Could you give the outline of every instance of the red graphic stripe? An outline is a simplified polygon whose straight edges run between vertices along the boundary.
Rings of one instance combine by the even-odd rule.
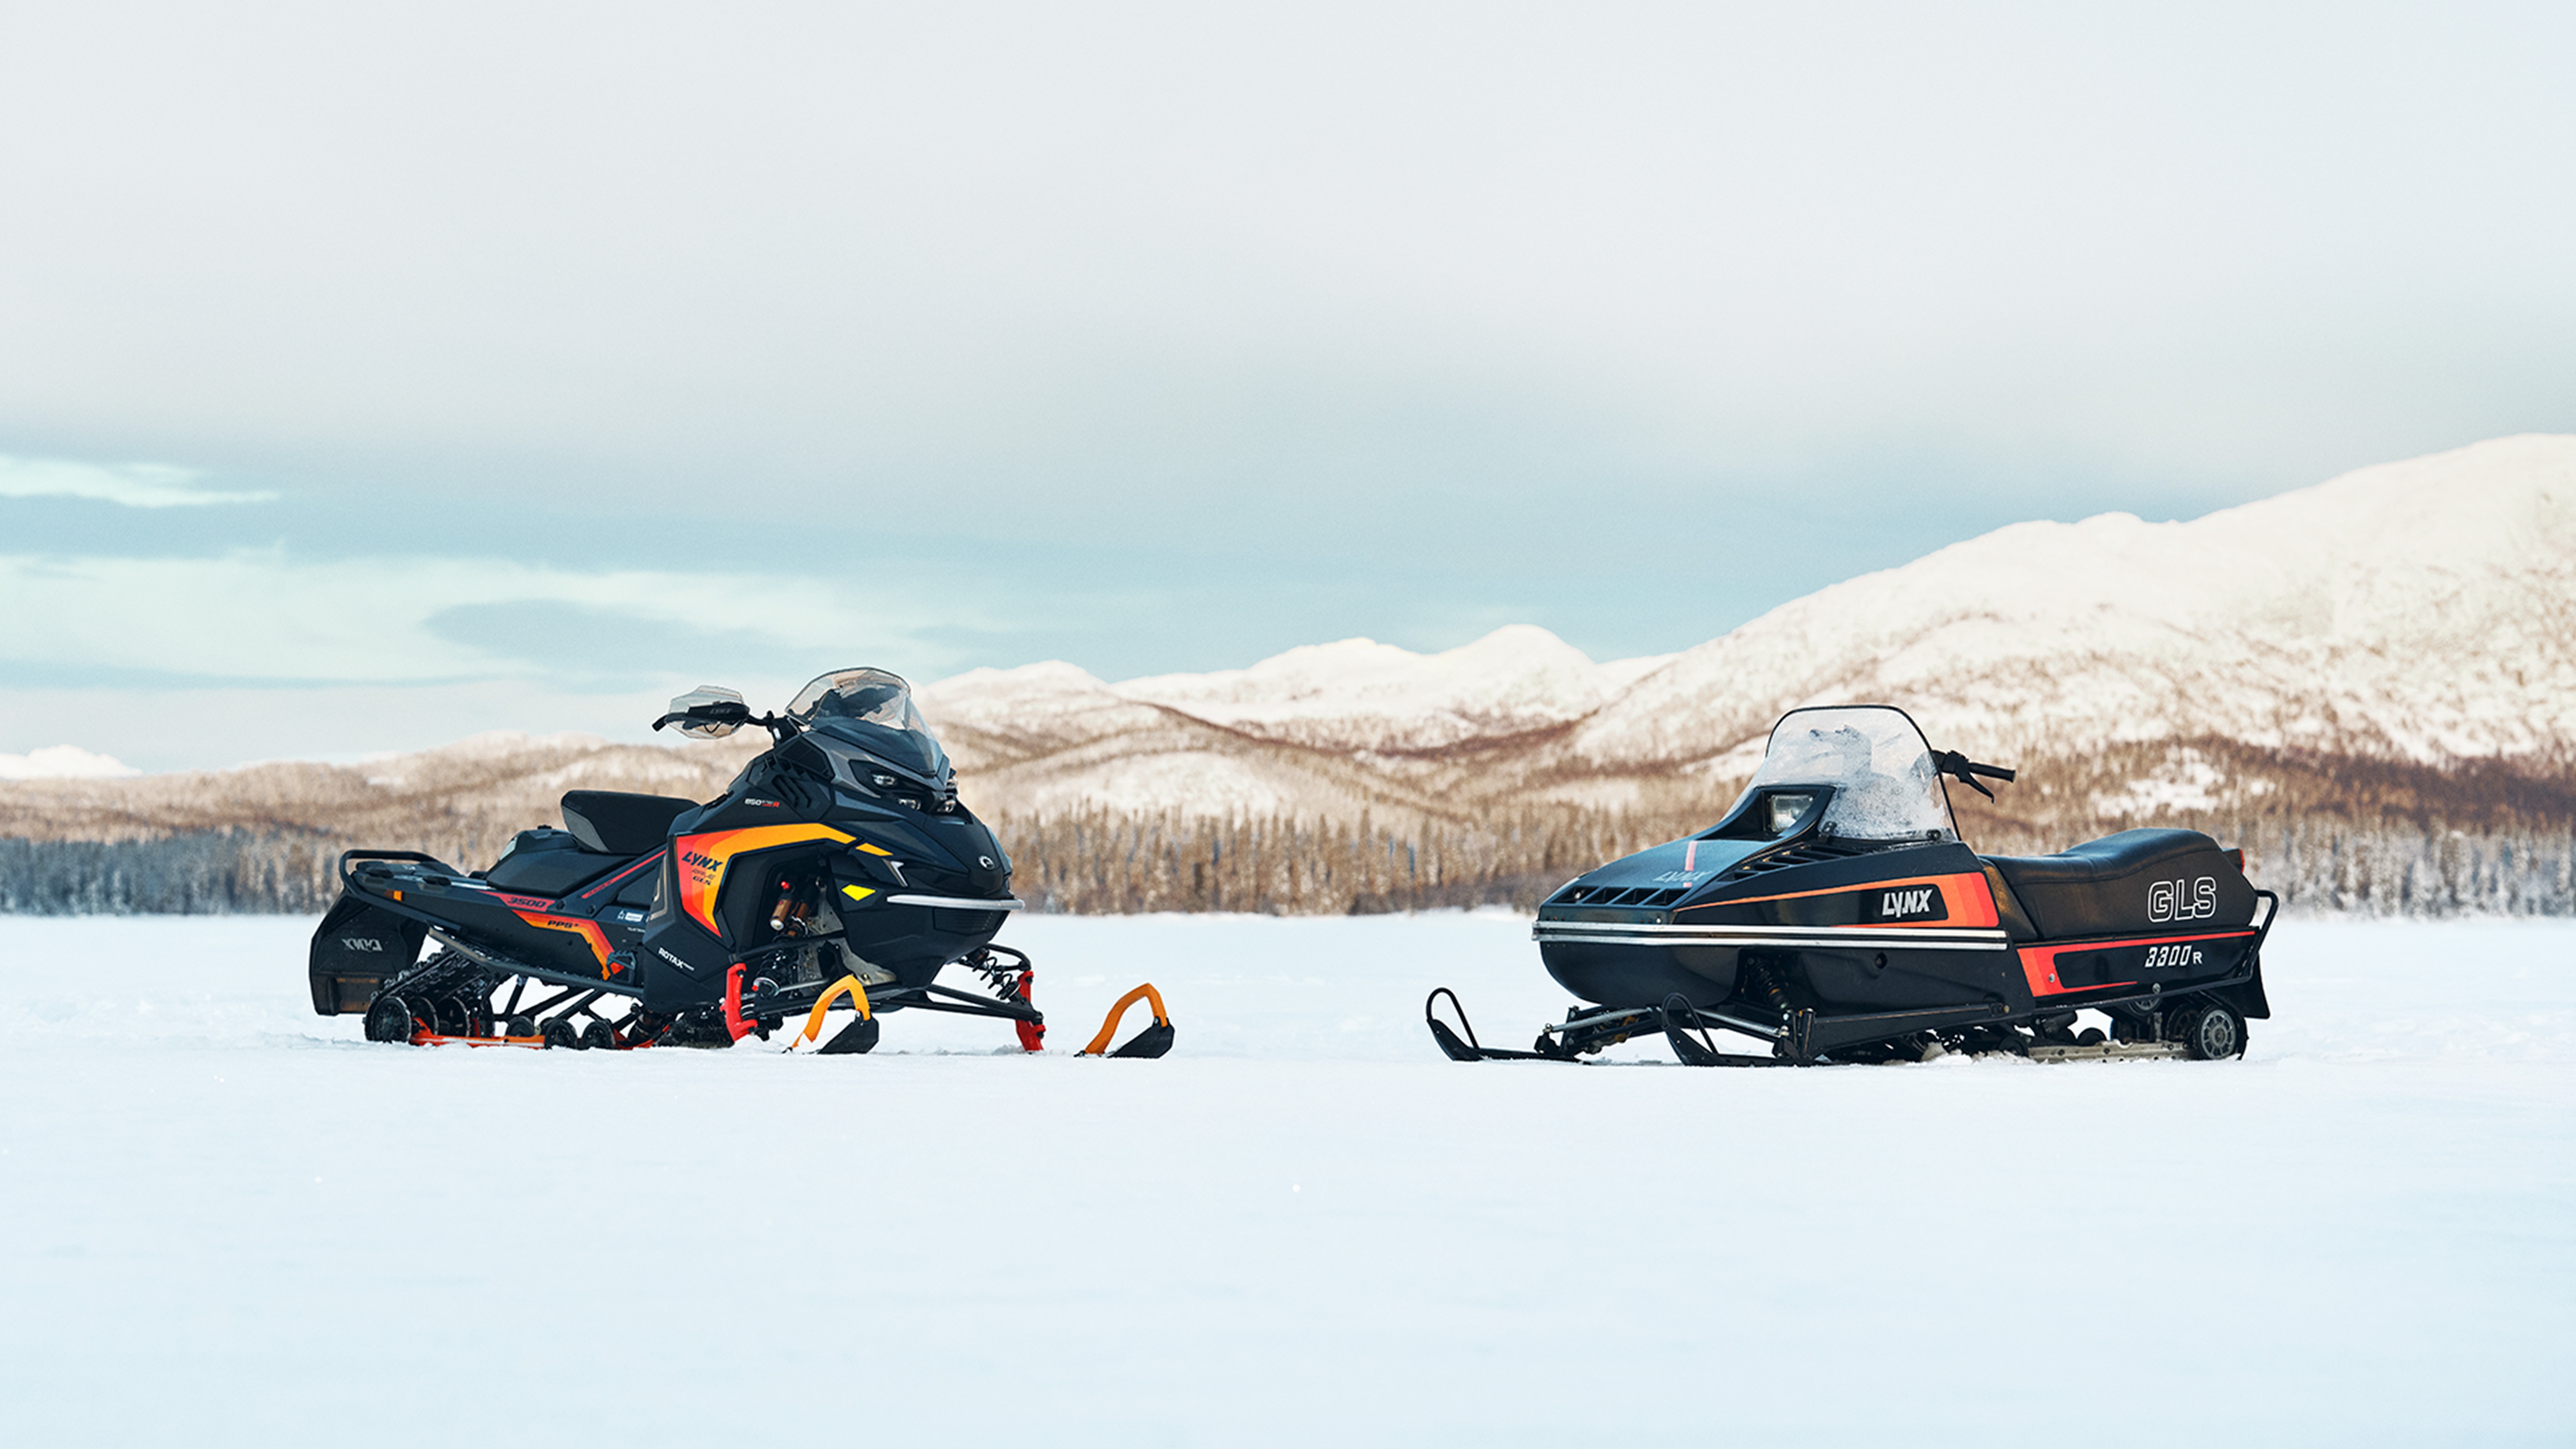
[[[2056,960],[2064,953],[2116,949],[2131,947],[2242,939],[2257,934],[2251,929],[2174,936],[2155,936],[2106,941],[2088,941],[2058,945],[2019,948],[2018,952],[2032,996],[2038,997],[2138,984],[2133,981],[2107,982],[2075,987],[2060,984]]]

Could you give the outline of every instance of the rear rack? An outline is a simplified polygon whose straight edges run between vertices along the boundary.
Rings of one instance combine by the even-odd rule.
[[[355,862],[377,861],[386,862],[412,862],[434,867],[436,872],[450,878],[470,878],[468,872],[462,871],[431,855],[414,851],[357,849],[343,852],[338,858],[336,869],[343,889],[354,888]]]

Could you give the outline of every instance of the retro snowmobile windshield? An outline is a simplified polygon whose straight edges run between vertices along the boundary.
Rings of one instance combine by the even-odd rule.
[[[1820,829],[1822,833],[1855,840],[1957,839],[1956,828],[1926,740],[1908,715],[1894,708],[1873,706],[1801,709],[1788,713],[1774,728],[1764,760],[1745,793],[1806,785],[1833,787]]]
[[[942,780],[948,768],[947,757],[915,705],[907,681],[887,671],[863,668],[835,671],[813,680],[790,702],[788,716],[808,728],[856,745],[903,769],[914,771],[933,783]]]

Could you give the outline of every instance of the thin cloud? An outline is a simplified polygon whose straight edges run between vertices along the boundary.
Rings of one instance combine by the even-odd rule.
[[[154,463],[104,464],[58,459],[27,459],[0,455],[0,498],[67,497],[102,501],[135,508],[157,508],[252,504],[274,501],[277,495],[266,491],[216,491],[192,486],[201,474],[191,469]]]
[[[410,556],[305,561],[273,548],[195,559],[0,556],[0,615],[20,622],[0,644],[0,667],[140,671],[204,681],[291,681],[310,684],[419,683],[544,675],[555,670],[543,637],[505,649],[453,638],[436,621],[461,605],[566,604],[688,634],[753,637],[785,651],[839,660],[853,652],[900,653],[939,665],[953,664],[952,650],[925,645],[922,629],[953,619],[912,616],[835,584],[754,576],[633,570],[577,571],[488,559]]]

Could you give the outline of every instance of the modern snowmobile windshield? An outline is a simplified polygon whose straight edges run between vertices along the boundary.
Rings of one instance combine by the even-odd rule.
[[[1958,832],[1928,743],[1909,715],[1890,706],[1806,708],[1790,712],[1774,726],[1765,757],[1745,794],[1774,792],[1797,786],[1831,787],[1819,833],[1860,841],[1955,840]]]
[[[949,770],[948,759],[914,703],[908,682],[889,672],[871,668],[837,670],[813,680],[792,700],[786,715],[811,730],[856,746],[933,784],[944,783]]]

